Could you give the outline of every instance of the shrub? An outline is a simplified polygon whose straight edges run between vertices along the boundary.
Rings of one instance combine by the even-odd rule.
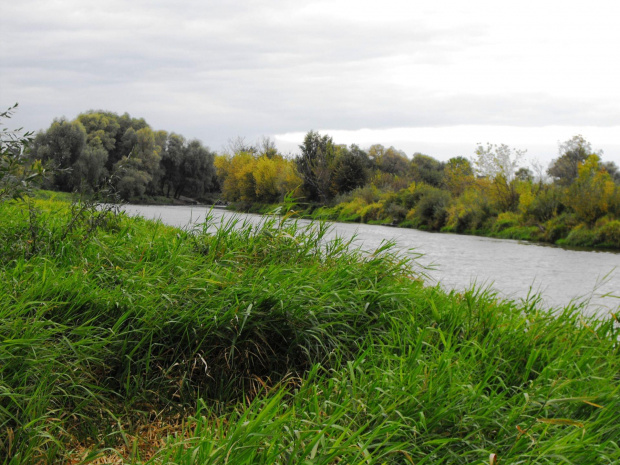
[[[524,210],[524,216],[539,222],[544,222],[549,220],[564,210],[564,206],[562,203],[563,189],[554,185],[551,185],[542,187],[530,203]]]
[[[401,205],[394,203],[390,203],[385,206],[385,213],[387,217],[391,219],[393,223],[400,223],[406,218],[408,211],[406,208]]]
[[[361,212],[363,208],[367,205],[363,199],[358,197],[356,197],[345,203],[340,204],[335,207],[338,211],[337,219],[341,221],[354,221],[358,222],[361,221]]]
[[[398,202],[408,210],[413,209],[421,198],[423,194],[423,190],[419,189],[425,184],[423,183],[412,183],[405,189],[400,190],[397,195]]]
[[[493,225],[492,229],[494,233],[498,233],[507,229],[512,228],[519,225],[520,221],[519,215],[513,212],[504,212],[499,214]]]
[[[563,245],[582,247],[593,247],[599,243],[600,241],[596,230],[590,228],[585,224],[582,223],[573,228],[565,239],[561,239],[557,241],[558,244]]]
[[[447,215],[446,227],[441,230],[451,232],[470,232],[482,229],[488,222],[496,214],[487,196],[479,189],[473,188],[468,190],[460,197],[447,210]]]
[[[363,207],[359,213],[363,221],[367,222],[374,221],[379,221],[385,219],[385,213],[383,209],[383,204],[379,202],[374,202],[370,204]]]
[[[541,232],[538,226],[521,226],[517,225],[501,230],[500,232],[494,233],[494,236],[505,239],[523,240],[530,241],[536,241],[540,240]]]
[[[620,248],[620,220],[613,220],[607,222],[598,228],[597,232],[599,237],[600,244],[603,245],[603,244],[607,247]]]
[[[356,198],[360,198],[367,204],[369,204],[378,201],[380,197],[380,193],[378,189],[373,185],[368,185],[368,186],[361,188],[355,190],[354,193]]]
[[[32,163],[28,160],[28,148],[33,139],[32,132],[21,134],[20,131],[13,131],[3,128],[0,132],[0,200],[21,198],[29,193],[33,181],[43,175],[44,171],[40,161]],[[18,105],[16,104],[4,112],[0,113],[0,125],[2,125],[2,119],[10,119]]]
[[[556,243],[559,240],[567,237],[572,228],[574,228],[578,223],[574,215],[569,213],[563,213],[563,214],[553,217],[544,224],[544,240],[552,243]]]
[[[451,195],[447,191],[429,186],[425,186],[419,190],[422,194],[413,213],[413,217],[420,228],[434,230],[439,230],[445,225],[448,216],[447,209],[451,202]]]

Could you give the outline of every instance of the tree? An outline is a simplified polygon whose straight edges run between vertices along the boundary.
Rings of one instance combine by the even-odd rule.
[[[296,163],[279,155],[271,156],[266,153],[256,158],[253,153],[240,152],[233,155],[219,155],[215,157],[215,165],[217,169],[217,174],[221,181],[222,193],[225,198],[230,201],[261,202],[270,202],[281,201],[287,193],[294,193],[303,182],[296,171]]]
[[[493,144],[487,144],[487,146],[478,145],[475,151],[474,166],[477,175],[493,179],[500,175],[504,177],[507,182],[511,182],[515,178],[515,173],[522,158],[523,158],[527,150],[512,149],[508,145],[504,144],[497,145]]]
[[[115,147],[117,134],[120,130],[120,126],[117,115],[113,113],[91,111],[78,115],[77,120],[82,124],[86,131],[89,143],[94,138],[99,138],[106,151],[111,152]]]
[[[612,161],[607,161],[609,162],[604,162],[602,165],[606,170],[608,172],[612,179],[616,184],[620,184],[620,170],[616,164]]]
[[[332,188],[332,174],[334,166],[335,156],[335,149],[332,138],[327,135],[322,136],[317,132],[311,131],[306,134],[303,144],[299,146],[301,150],[301,155],[296,159],[297,167],[303,181],[303,189],[309,201],[319,201],[326,204],[333,196]]]
[[[160,163],[162,170],[162,175],[160,179],[161,192],[168,198],[172,192],[174,198],[176,188],[182,181],[181,166],[183,162],[184,150],[186,143],[185,139],[180,135],[174,133],[170,133],[162,150]]]
[[[71,172],[72,167],[78,160],[86,146],[87,135],[84,126],[78,121],[68,122],[65,118],[54,120],[49,129],[44,133],[38,133],[35,139],[32,150],[32,158],[39,159],[43,162],[50,162],[55,171],[53,178],[53,182],[54,186],[62,191],[71,191],[79,186]],[[96,146],[99,142],[95,141],[92,144]]]
[[[369,159],[367,154],[356,146],[352,145],[350,149],[345,146],[336,146],[336,153],[337,151],[333,176],[333,184],[335,192],[339,194],[349,192],[366,184],[369,177],[369,173],[367,168],[369,164]]]
[[[256,161],[252,153],[242,151],[232,155],[228,154],[224,155],[220,155],[215,158],[215,166],[217,170],[217,174],[221,180],[222,193],[225,199],[229,201],[254,201],[256,194],[256,182],[253,173]]]
[[[467,158],[460,156],[449,159],[444,168],[444,176],[443,180],[445,188],[455,196],[459,196],[469,187],[474,183],[473,169],[471,163]]]
[[[526,182],[532,182],[534,178],[534,174],[533,173],[529,168],[525,167],[521,167],[516,171],[515,175],[515,179]]]
[[[151,193],[155,193],[158,183],[157,176],[159,172],[160,154],[160,147],[155,144],[155,137],[153,131],[148,127],[138,130],[135,134],[136,138],[136,142],[131,153],[123,158],[114,165],[114,171],[117,181],[117,187],[121,196],[125,199],[136,196],[144,195],[148,189]]]
[[[256,144],[257,149],[257,153],[261,156],[265,156],[268,158],[273,158],[279,156],[279,153],[276,146],[274,141],[271,138],[263,136]]]
[[[552,161],[547,172],[554,180],[557,183],[564,186],[568,186],[577,179],[579,172],[579,165],[585,162],[588,157],[593,154],[591,144],[584,139],[581,135],[578,135],[559,145],[559,152],[560,156]],[[595,154],[602,155],[602,150]]]
[[[519,203],[519,196],[515,181],[517,168],[526,151],[511,148],[505,144],[496,145],[492,144],[487,144],[486,148],[479,144],[475,152],[474,166],[478,176],[484,177],[492,181],[493,191],[493,197],[501,211],[515,211]]]
[[[133,118],[127,113],[125,113],[119,117],[112,113],[105,113],[108,115],[114,115],[116,118],[119,125],[119,128],[116,134],[116,140],[115,147],[111,150],[108,151],[109,155],[107,167],[109,169],[124,156],[128,156],[131,152],[136,142],[135,137],[135,133],[140,130],[149,126],[143,118]]]
[[[418,182],[422,182],[435,187],[441,187],[444,179],[444,172],[445,164],[430,156],[419,153],[414,153],[410,168],[414,181]]]
[[[199,197],[210,190],[213,184],[213,178],[215,177],[214,156],[209,149],[205,147],[197,140],[191,140],[182,151],[182,158],[179,171],[180,177],[176,187],[174,197],[178,198],[185,193]]]
[[[142,168],[141,160],[129,157],[123,157],[120,161],[115,164],[114,171],[116,178],[115,186],[120,196],[125,200],[135,197],[139,197],[145,194],[147,185],[152,179]]]
[[[236,154],[242,153],[247,153],[255,156],[258,152],[258,148],[252,145],[247,143],[244,137],[238,136],[234,139],[229,139],[226,147],[224,153],[232,156]]]
[[[378,169],[383,172],[386,173],[399,176],[403,176],[407,174],[409,168],[410,162],[404,152],[398,150],[393,147],[385,148],[380,144],[374,144],[369,150],[369,157],[374,160]]]
[[[83,150],[76,161],[72,166],[71,172],[72,186],[82,192],[86,191],[91,192],[95,192],[100,186],[108,175],[108,171],[105,167],[108,156],[108,152],[101,146],[93,146],[89,144]]]
[[[602,165],[597,154],[591,154],[585,161],[578,166],[578,174],[577,178],[571,185],[568,190],[568,203],[581,219],[588,223],[592,224],[599,218],[605,215],[608,211],[614,195],[615,185],[611,177]]]

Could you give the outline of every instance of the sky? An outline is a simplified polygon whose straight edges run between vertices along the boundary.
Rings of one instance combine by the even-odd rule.
[[[472,157],[477,143],[505,144],[528,151],[528,158],[547,163],[558,154],[558,144],[580,133],[598,150],[603,150],[603,160],[620,163],[620,26],[620,2],[613,0],[567,1],[545,0],[493,1],[469,0],[405,1],[201,0],[106,0],[0,0],[0,104],[3,109],[19,101],[19,110],[9,125],[35,131],[47,128],[58,116],[72,119],[85,110],[106,110],[144,118],[151,126],[198,139],[214,150],[222,150],[230,140],[242,137],[251,144],[262,136],[272,137],[282,151],[295,153],[307,130],[330,134],[336,143],[393,146],[408,153],[421,152],[445,161],[454,156]]]

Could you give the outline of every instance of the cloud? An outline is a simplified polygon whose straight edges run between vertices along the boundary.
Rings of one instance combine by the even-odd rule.
[[[558,156],[558,145],[578,134],[584,135],[585,139],[594,142],[593,149],[597,151],[603,149],[603,160],[620,163],[620,142],[617,135],[620,131],[620,126],[604,127],[562,126],[520,127],[501,125],[457,125],[449,127],[420,127],[406,128],[343,130],[322,129],[320,133],[330,135],[335,143],[349,145],[354,143],[363,148],[379,143],[385,146],[393,146],[404,151],[409,156],[416,152],[425,153],[444,161],[456,156],[472,157],[475,149],[480,144],[506,144],[519,150],[527,150],[526,162],[539,161],[545,166],[554,158]],[[305,135],[302,131],[275,135],[275,140],[281,151],[296,153]]]
[[[550,125],[611,126],[620,121],[620,66],[611,53],[620,36],[614,21],[620,11],[616,3],[595,0],[587,6],[563,4],[562,9],[530,0],[509,4],[479,0],[468,2],[448,1],[425,5],[404,1],[367,2],[265,1],[112,1],[105,2],[24,0],[3,6],[1,25],[5,39],[0,52],[0,101],[21,103],[20,115],[26,127],[45,128],[55,116],[73,117],[89,109],[104,109],[144,117],[151,125],[199,138],[217,148],[230,137],[285,133],[320,128],[346,129],[475,125],[509,125],[527,127]]]

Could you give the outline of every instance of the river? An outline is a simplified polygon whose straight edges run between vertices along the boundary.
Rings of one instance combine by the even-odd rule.
[[[393,240],[401,253],[416,255],[415,262],[426,271],[428,284],[439,284],[446,289],[465,290],[474,285],[480,287],[491,287],[501,297],[519,300],[526,299],[532,294],[539,294],[546,307],[559,307],[568,305],[572,302],[585,302],[587,312],[603,315],[620,308],[620,254],[611,252],[569,250],[557,247],[519,241],[450,234],[430,233],[416,230],[352,223],[332,223],[331,237],[349,238],[355,235],[361,247],[368,250],[375,250],[383,241]],[[258,215],[242,214],[201,206],[155,206],[125,205],[124,210],[129,214],[142,216],[148,219],[158,219],[166,224],[181,227],[202,223],[210,210],[216,225],[221,220],[236,216],[253,223],[258,223],[262,217]]]

